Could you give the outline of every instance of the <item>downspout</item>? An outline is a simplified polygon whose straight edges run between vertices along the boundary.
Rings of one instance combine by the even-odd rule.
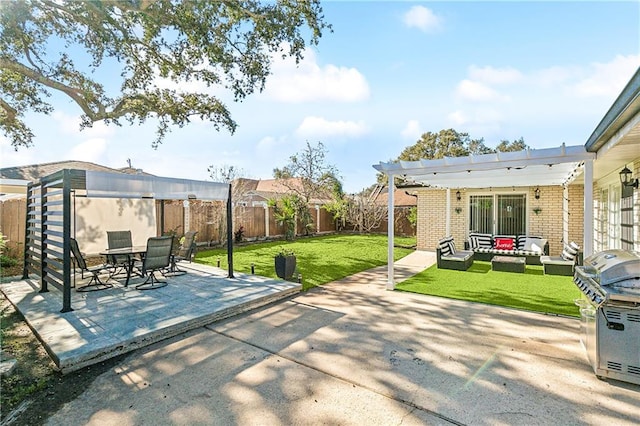
[[[388,245],[388,278],[386,288],[388,290],[394,290],[395,286],[394,277],[394,222],[395,224],[394,215],[394,190],[395,192],[394,178],[394,174],[389,174],[388,177]]]

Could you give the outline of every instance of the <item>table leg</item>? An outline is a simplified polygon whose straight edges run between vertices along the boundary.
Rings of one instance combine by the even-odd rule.
[[[125,287],[128,287],[129,282],[132,270],[134,265],[134,261],[133,256],[128,256],[127,279],[126,277]]]

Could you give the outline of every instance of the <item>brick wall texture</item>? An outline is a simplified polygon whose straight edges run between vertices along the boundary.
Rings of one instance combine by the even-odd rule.
[[[565,243],[563,239],[563,188],[559,186],[540,186],[540,197],[537,201],[534,196],[535,187],[520,188],[515,192],[527,194],[527,209],[528,235],[540,236],[549,240],[550,254],[557,255],[561,253]],[[418,190],[418,214],[417,247],[424,250],[435,250],[438,240],[445,236],[446,226],[446,190],[440,189],[425,188]],[[461,201],[456,200],[455,191],[451,190],[450,229],[457,248],[462,248],[468,236],[469,212],[469,196],[478,193],[487,194],[486,190],[461,190]],[[583,198],[584,188],[582,184],[569,185],[568,192],[568,226],[569,240],[577,242],[581,247],[583,243]],[[512,192],[513,188],[492,188],[492,192],[499,193]],[[541,210],[539,214],[534,213],[533,208],[538,206]],[[460,208],[460,213],[456,212],[456,208]]]

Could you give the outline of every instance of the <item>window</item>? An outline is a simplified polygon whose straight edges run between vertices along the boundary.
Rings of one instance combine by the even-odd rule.
[[[526,194],[496,194],[494,195],[470,195],[470,231],[475,232],[487,233],[505,235],[522,235],[526,234]]]

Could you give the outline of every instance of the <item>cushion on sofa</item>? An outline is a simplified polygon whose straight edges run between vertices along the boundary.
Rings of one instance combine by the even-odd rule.
[[[542,239],[544,238],[540,236],[520,235],[516,237],[516,245],[519,250],[524,250],[527,238],[533,238]]]
[[[471,249],[486,248],[493,248],[492,239],[492,234],[474,233],[469,233],[469,246]]]
[[[571,242],[570,244],[565,246],[561,256],[564,260],[571,261],[575,261],[575,260],[580,248],[575,242]]]
[[[500,250],[513,250],[514,248],[514,238],[502,237],[495,237],[494,240],[494,248]]]
[[[526,237],[523,244],[522,248],[518,247],[521,250],[537,252],[544,253],[544,248],[547,243],[547,239],[536,237]]]
[[[453,236],[449,236],[439,240],[438,245],[441,251],[441,255],[444,256],[449,256],[455,253],[455,246],[453,242]]]

